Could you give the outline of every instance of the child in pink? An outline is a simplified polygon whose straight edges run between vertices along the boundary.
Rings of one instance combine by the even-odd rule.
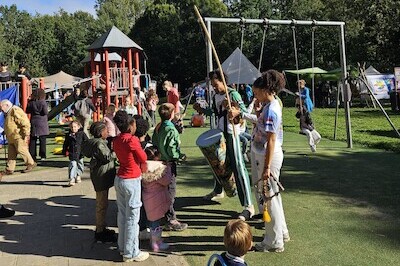
[[[162,225],[165,221],[165,215],[169,209],[171,202],[168,187],[171,181],[172,176],[171,167],[162,163],[160,160],[160,154],[155,146],[150,146],[145,150],[149,160],[147,162],[147,172],[142,174],[142,199],[151,231],[151,241],[150,243],[153,251],[157,252],[160,250],[165,250],[169,248],[169,244],[162,242]]]

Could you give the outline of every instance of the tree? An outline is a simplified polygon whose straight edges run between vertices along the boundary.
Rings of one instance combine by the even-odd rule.
[[[143,15],[137,22],[129,36],[145,49],[144,50],[149,58],[148,63],[148,69],[159,82],[168,79],[180,83],[181,87],[189,86],[192,82],[202,80],[206,75],[205,48],[204,40],[199,26],[193,10],[193,5],[196,4],[204,15],[226,16],[227,12],[226,6],[218,0],[210,0],[166,1],[156,1],[148,7]]]
[[[26,37],[28,36],[30,31],[31,18],[28,12],[17,10],[17,5],[11,5],[10,7],[0,5],[0,23],[2,26],[3,34],[6,44],[0,48],[6,56],[3,60],[7,61],[12,66],[10,67],[15,69],[15,67],[18,63],[19,58],[18,57],[25,48],[29,45],[29,41]]]
[[[128,34],[135,23],[140,17],[144,12],[147,4],[152,1],[146,0],[96,0],[96,12],[98,17],[99,31],[105,32],[113,26],[115,26],[119,29],[126,34]]]

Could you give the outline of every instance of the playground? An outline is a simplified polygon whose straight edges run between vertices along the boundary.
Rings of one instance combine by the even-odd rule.
[[[397,99],[394,108],[387,102],[393,89],[385,83],[384,99],[377,99],[377,94],[370,85],[364,66],[359,65],[359,75],[352,79],[346,60],[343,22],[299,21],[205,18],[204,33],[211,32],[211,23],[239,23],[241,32],[241,44],[221,66],[210,35],[206,47],[207,73],[217,68],[223,69],[236,86],[250,84],[260,76],[264,47],[270,25],[290,26],[294,44],[294,67],[285,72],[294,76],[285,78],[287,83],[300,83],[300,78],[305,77],[310,84],[313,101],[317,78],[336,82],[336,92],[329,96],[330,108],[315,108],[311,116],[322,138],[317,150],[311,150],[305,135],[299,134],[299,121],[295,116],[295,92],[300,96],[300,85],[295,90],[285,89],[281,96],[283,103],[284,159],[280,179],[285,189],[281,191],[290,238],[282,254],[249,251],[244,258],[248,265],[396,265],[400,256],[400,140],[399,136],[400,116]],[[69,157],[60,154],[69,122],[74,119],[72,114],[67,117],[63,113],[79,99],[70,93],[63,101],[56,99],[48,115],[50,133],[47,138],[47,156],[43,156],[32,172],[23,175],[25,166],[19,159],[14,175],[3,175],[1,181],[0,203],[15,210],[15,217],[0,220],[0,265],[78,265],[118,265],[121,261],[116,244],[98,244],[93,238],[94,214],[96,195],[92,188],[87,166],[82,177],[82,184],[67,186]],[[188,158],[178,164],[175,208],[180,222],[188,224],[188,228],[182,232],[163,231],[163,238],[170,246],[169,251],[153,252],[148,240],[140,240],[140,248],[151,253],[150,259],[135,265],[206,265],[211,255],[224,253],[224,228],[229,220],[236,219],[243,209],[236,197],[225,197],[214,201],[203,199],[212,189],[214,182],[212,170],[196,142],[200,135],[216,125],[213,118],[205,117],[198,124],[188,115],[196,112],[190,101],[195,91],[193,86],[182,115],[184,129],[180,137],[180,149]],[[117,109],[126,109],[126,99],[135,105],[137,113],[149,121],[152,135],[156,124],[146,109],[146,100],[139,95],[156,86],[145,69],[143,75],[139,70],[146,59],[142,48],[116,27],[112,27],[89,46],[89,55],[81,61],[84,65],[84,79],[65,76],[63,84],[50,83],[51,77],[37,79],[37,90],[61,93],[63,89],[86,90],[95,109],[91,121],[102,121],[106,110],[112,103]],[[339,43],[340,68],[329,72],[314,66],[314,31],[317,26],[339,27],[340,33],[335,43]],[[263,36],[258,69],[244,56],[243,46],[245,23],[263,24]],[[311,68],[299,69],[295,28],[300,26],[310,26],[312,30]],[[14,84],[14,93],[21,96],[20,103],[22,110],[26,109],[32,88],[26,77]],[[364,86],[363,92],[374,108],[352,107],[351,85]],[[110,189],[110,206],[107,216],[108,228],[118,230],[115,189]],[[247,222],[251,227],[254,243],[263,241],[265,221],[251,217]],[[206,105],[210,102],[212,86],[204,82],[204,91],[208,90],[207,100],[204,92],[202,103]],[[396,76],[379,75],[383,79],[393,80],[394,92],[398,96]],[[7,159],[6,145],[4,145],[0,162],[5,168]],[[251,165],[248,161],[245,166],[250,169]],[[160,103],[168,101],[160,97]],[[86,166],[90,159],[85,158]]]
[[[327,139],[332,133],[333,109],[330,109],[330,119],[326,119],[328,111],[316,108],[315,115],[324,138],[319,145],[317,153],[311,153],[303,135],[298,134],[292,107],[284,112],[285,130],[285,160],[281,179],[285,189],[282,195],[292,240],[286,244],[284,254],[270,254],[250,252],[245,256],[248,265],[264,265],[267,260],[269,264],[285,263],[291,265],[313,264],[318,265],[395,265],[399,256],[399,218],[400,186],[398,176],[400,154],[383,150],[363,147],[356,143],[358,139],[368,139],[378,130],[357,130],[357,121],[364,116],[361,109],[353,111],[355,144],[353,149],[346,149],[345,130],[339,126],[339,136],[343,135],[343,141],[332,141]],[[117,259],[113,246],[93,244],[91,225],[94,219],[90,214],[94,204],[93,193],[87,173],[83,179],[83,187],[66,188],[68,158],[49,154],[47,161],[41,162],[32,174],[4,177],[2,181],[2,201],[17,211],[16,217],[2,221],[1,261],[10,261],[22,266],[27,256],[39,266],[56,261],[68,260],[75,265],[89,265],[103,261],[101,265],[112,265]],[[206,201],[201,198],[213,187],[212,171],[194,141],[206,128],[204,128],[186,128],[182,135],[182,150],[188,155],[188,161],[178,167],[177,213],[180,220],[189,224],[189,228],[183,232],[165,232],[165,239],[171,246],[172,258],[154,254],[155,265],[166,265],[166,261],[179,262],[182,258],[190,265],[205,265],[211,254],[224,251],[222,236],[226,222],[236,216],[241,207],[235,198],[225,198],[218,202]],[[17,233],[18,226],[5,226],[20,221],[28,228],[33,228],[39,219],[47,219],[44,207],[34,206],[34,202],[43,202],[44,206],[65,206],[52,211],[52,221],[58,221],[50,227],[53,232],[69,232],[64,241],[52,238],[51,243],[59,246],[46,247],[50,231]],[[255,243],[261,240],[263,222],[259,220],[250,220]],[[116,206],[112,203],[108,219],[110,227],[116,229]],[[27,240],[40,247],[37,252],[27,246]],[[54,140],[48,142],[50,147],[60,147]],[[72,249],[75,242],[73,235],[80,241],[80,245]],[[390,131],[387,125],[380,125],[382,132]],[[51,130],[54,137],[60,126],[54,126]],[[20,253],[19,245],[26,247],[28,252]],[[146,247],[148,243],[143,241],[140,246]],[[184,119],[185,126],[191,121]],[[389,134],[384,139],[393,139]],[[17,245],[11,248],[13,240]],[[111,203],[116,199],[112,194]],[[324,133],[323,127],[330,129]],[[73,209],[63,211],[68,206]],[[27,219],[32,215],[36,219]],[[377,110],[375,116],[381,115]],[[14,192],[7,189],[12,187]]]

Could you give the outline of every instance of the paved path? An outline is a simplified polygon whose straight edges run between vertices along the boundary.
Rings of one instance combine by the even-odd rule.
[[[67,168],[53,168],[34,172],[27,174],[21,174],[17,173],[11,176],[4,176],[0,186],[0,203],[16,210],[16,215],[9,219],[0,219],[0,266],[33,266],[37,265],[44,266],[49,265],[53,266],[76,265],[80,266],[87,265],[147,265],[151,266],[162,265],[188,265],[184,258],[178,254],[152,253],[149,259],[144,262],[123,263],[117,251],[116,245],[99,244],[94,242],[95,193],[87,172],[83,177],[83,182],[72,187],[66,187]],[[109,227],[117,231],[116,216],[115,190],[111,188],[110,193],[110,205],[107,219]],[[147,241],[143,241],[140,248],[145,249],[149,247]]]

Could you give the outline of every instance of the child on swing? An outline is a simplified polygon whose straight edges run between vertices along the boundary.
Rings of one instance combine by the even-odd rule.
[[[310,114],[307,110],[307,108],[301,103],[303,102],[298,99],[296,101],[296,106],[298,109],[296,116],[300,121],[300,132],[301,134],[305,134],[307,136],[311,151],[316,153],[316,145],[320,142],[321,138],[321,135],[315,130],[313,122]]]

